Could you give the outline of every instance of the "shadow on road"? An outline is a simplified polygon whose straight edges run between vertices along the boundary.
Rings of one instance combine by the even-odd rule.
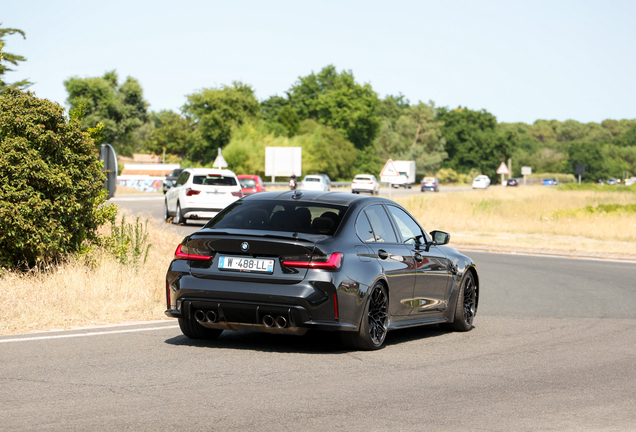
[[[276,335],[266,333],[225,331],[217,340],[201,340],[191,339],[182,335],[165,340],[166,344],[177,346],[185,346],[206,348],[262,351],[263,352],[296,353],[327,354],[345,354],[352,351],[341,340],[338,333],[334,332],[308,331],[304,336]],[[441,336],[448,333],[436,325],[426,326],[392,331],[388,333],[386,341],[387,347],[427,338]]]

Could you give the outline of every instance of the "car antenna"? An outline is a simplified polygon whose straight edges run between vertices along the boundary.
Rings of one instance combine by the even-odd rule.
[[[296,189],[291,197],[293,199],[300,199],[302,196],[303,195],[301,191],[297,190]]]

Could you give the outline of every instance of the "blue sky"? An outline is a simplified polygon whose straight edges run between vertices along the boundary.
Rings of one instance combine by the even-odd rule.
[[[5,51],[26,56],[28,60],[5,78],[10,82],[26,78],[36,83],[31,89],[39,96],[65,104],[66,94],[63,81],[73,76],[90,77],[115,69],[122,80],[129,75],[139,80],[152,110],[170,109],[178,111],[185,101],[185,96],[205,87],[214,87],[240,80],[253,86],[259,99],[282,94],[299,78],[330,64],[353,72],[358,82],[369,83],[380,96],[402,93],[412,102],[432,100],[439,106],[487,109],[501,121],[533,123],[537,119],[577,120],[583,122],[636,117],[636,54],[636,2],[622,1],[343,1],[191,1],[75,1],[0,0],[0,21],[3,26],[25,30],[26,40],[17,35],[7,37]]]

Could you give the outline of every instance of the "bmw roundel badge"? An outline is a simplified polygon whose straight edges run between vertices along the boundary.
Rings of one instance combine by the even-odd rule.
[[[243,242],[242,244],[241,242],[241,247],[242,251],[247,251],[249,248],[249,244],[247,242]]]

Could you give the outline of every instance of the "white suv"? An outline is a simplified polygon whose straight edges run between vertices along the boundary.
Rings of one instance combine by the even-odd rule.
[[[243,196],[239,182],[235,174],[229,170],[198,168],[188,168],[181,173],[173,187],[166,192],[164,208],[164,217],[167,221],[172,216],[174,224],[186,223],[188,219],[196,219],[201,218],[208,219],[214,217],[220,211],[230,204]]]
[[[472,187],[474,189],[487,189],[490,184],[491,183],[489,177],[485,175],[479,175],[473,180]]]
[[[380,185],[374,175],[366,174],[359,174],[354,177],[352,184],[352,193],[357,194],[361,192],[367,192],[373,195],[379,195],[379,191]]]
[[[306,175],[300,185],[299,190],[329,191],[331,190],[331,184],[330,180],[328,176],[324,174],[316,174],[312,175]]]

